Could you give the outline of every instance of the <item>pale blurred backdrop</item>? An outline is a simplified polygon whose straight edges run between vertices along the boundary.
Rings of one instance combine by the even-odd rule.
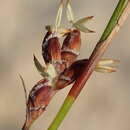
[[[35,83],[41,78],[34,66],[32,54],[35,53],[38,58],[42,61],[41,50],[41,43],[45,33],[46,32],[44,26],[47,24],[53,24],[58,6],[59,0],[0,0],[0,70],[0,130],[20,130],[23,124],[25,117],[25,102],[23,89],[18,74],[22,74],[25,80],[28,90],[30,90]],[[130,60],[130,16],[123,27],[118,34],[113,40],[111,45],[105,54],[105,57],[113,58],[121,60],[120,62],[117,73],[107,74],[93,73],[89,81],[86,86],[83,90],[69,113],[60,127],[59,130],[130,130]],[[88,16],[92,15],[95,16],[93,21],[88,24],[89,28],[93,29],[97,32],[94,34],[82,34],[82,45],[80,58],[84,58],[89,56],[105,27],[118,1],[119,0],[73,0],[73,7],[75,12],[76,18],[80,18],[84,16]],[[54,98],[51,103],[48,107],[47,112],[36,121],[31,129],[32,130],[46,130],[49,125],[59,109],[65,97],[69,90],[69,88],[66,88],[58,93]],[[66,18],[64,14],[63,24],[66,24]]]

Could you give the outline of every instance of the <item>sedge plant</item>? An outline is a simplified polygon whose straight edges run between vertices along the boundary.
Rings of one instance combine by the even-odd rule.
[[[95,31],[88,29],[85,25],[85,23],[91,20],[94,16],[85,17],[75,21],[75,19],[71,5],[71,1],[69,0],[66,2],[63,0],[61,0],[59,6],[54,25],[47,25],[46,28],[47,31],[42,43],[42,54],[44,65],[41,64],[34,54],[34,63],[38,71],[42,78],[33,86],[31,91],[27,95],[26,87],[23,79],[21,75],[20,76],[23,86],[25,94],[26,104],[26,118],[22,130],[29,130],[34,121],[41,115],[45,112],[46,109],[51,100],[57,92],[73,83],[74,83],[64,102],[56,116],[53,121],[49,126],[48,130],[57,130],[67,114],[80,93],[85,84],[91,75],[93,71],[108,73],[115,72],[116,68],[115,64],[119,62],[117,60],[106,58],[101,58],[106,50],[115,34],[117,33],[127,17],[130,11],[130,0],[119,0],[119,1],[108,24],[96,46],[91,55],[88,59],[83,59],[77,60],[80,51],[81,45],[81,32],[86,33],[92,33]],[[64,8],[65,8],[68,20],[71,25],[69,28],[61,27],[62,13]],[[62,45],[60,39],[64,38]]]

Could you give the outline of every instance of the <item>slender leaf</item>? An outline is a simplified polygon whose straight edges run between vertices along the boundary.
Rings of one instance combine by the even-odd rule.
[[[45,66],[44,68],[35,56],[34,54],[34,63],[37,69],[41,76],[45,77],[49,76],[48,73],[45,72]]]

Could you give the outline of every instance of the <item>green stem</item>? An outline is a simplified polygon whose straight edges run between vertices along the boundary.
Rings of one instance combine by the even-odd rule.
[[[107,25],[100,39],[100,41],[102,41],[106,40],[108,36],[109,36],[113,29],[116,25],[117,24],[119,19],[125,8],[129,0],[119,0],[119,1],[116,8],[115,9],[112,16],[111,17],[108,24]]]
[[[109,44],[105,42],[102,41],[104,41],[109,37],[111,33],[118,23],[119,19],[127,5],[130,1],[128,0],[119,0],[119,1],[115,10],[113,13],[112,17],[111,17],[109,22],[101,37],[94,50],[91,56],[90,56],[88,65],[84,68],[84,72],[83,73],[77,80],[74,85],[71,89],[60,110],[53,121],[48,129],[49,130],[57,130],[63,120],[72,106],[72,105],[77,97],[84,86],[84,85],[89,78],[94,69],[96,64],[101,57],[104,53],[104,52],[107,48]],[[104,49],[104,45],[105,43],[105,47]]]
[[[72,105],[74,102],[74,98],[70,96],[67,96],[60,110],[55,118],[52,123],[54,125],[52,125],[47,129],[50,130],[57,130],[58,127],[61,123],[66,115],[70,109]]]

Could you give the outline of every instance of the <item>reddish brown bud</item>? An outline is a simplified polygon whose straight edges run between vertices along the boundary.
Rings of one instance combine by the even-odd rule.
[[[59,64],[61,64],[61,52],[60,43],[58,37],[54,36],[56,37],[50,36],[53,34],[49,34],[51,35],[45,40],[44,41],[42,47],[42,54],[44,59],[46,63],[52,63],[55,67],[56,68],[58,69],[59,68]]]
[[[54,95],[56,92],[57,91],[53,89],[49,84],[48,80],[44,79],[46,80],[41,80],[34,86],[30,92],[29,97],[28,95],[27,107],[26,120],[24,126],[23,125],[23,130],[28,130],[31,125],[45,110],[51,99]]]
[[[74,30],[67,34],[67,35],[63,43],[62,49],[62,53],[61,54],[63,62],[65,63],[67,67],[71,65],[76,59],[79,54],[81,44],[80,31],[79,31],[75,29],[76,30]]]
[[[56,85],[56,89],[61,89],[71,84],[72,83],[79,77],[83,70],[85,65],[89,62],[88,61],[87,59],[82,59],[84,60],[79,60],[75,62],[68,68],[64,70],[64,72],[59,75]]]
[[[61,58],[60,49],[60,45],[59,41],[57,37],[55,37],[48,40],[48,48],[47,46],[48,53],[48,57],[50,60],[51,61],[53,62],[51,63],[56,62],[60,62]]]

